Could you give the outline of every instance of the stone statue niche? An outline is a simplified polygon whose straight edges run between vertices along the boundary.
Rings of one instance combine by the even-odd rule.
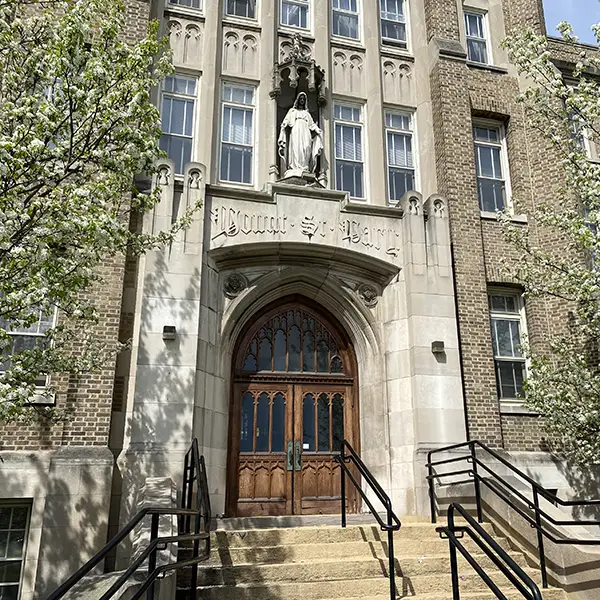
[[[325,104],[325,84],[324,73],[310,57],[310,48],[302,43],[300,36],[296,35],[292,40],[291,48],[280,63],[275,64],[272,97],[276,99],[278,132],[277,143],[277,170],[279,174],[279,181],[296,185],[325,187],[327,179],[327,165],[323,149],[322,108]]]

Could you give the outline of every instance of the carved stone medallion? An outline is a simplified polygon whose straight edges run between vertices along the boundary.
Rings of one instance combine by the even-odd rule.
[[[223,287],[225,296],[229,298],[235,298],[248,287],[248,282],[244,275],[237,273],[232,273],[225,278]]]
[[[367,284],[361,284],[357,289],[357,293],[365,305],[370,308],[374,307],[377,303],[379,298],[378,290],[374,286]]]

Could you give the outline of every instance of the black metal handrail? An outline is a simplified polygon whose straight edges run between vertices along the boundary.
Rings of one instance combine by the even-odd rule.
[[[131,578],[144,562],[148,560],[147,575],[131,600],[136,600],[146,593],[146,600],[154,600],[156,578],[163,573],[187,567],[192,567],[192,599],[196,599],[197,577],[197,564],[208,558],[210,553],[210,531],[211,511],[204,457],[199,455],[198,442],[194,439],[185,457],[181,508],[148,507],[140,511],[97,553],[53,592],[45,600],[59,600],[106,558],[113,550],[131,534],[137,525],[143,521],[146,516],[151,515],[150,540],[148,545],[99,600],[108,600]],[[193,553],[191,559],[157,567],[156,562],[158,550],[164,548],[170,543],[193,542]],[[179,517],[178,536],[159,537],[159,517],[162,515]],[[205,549],[203,553],[198,552],[201,539],[205,541]],[[194,484],[197,492],[194,497]]]
[[[548,582],[544,542],[545,538],[556,544],[571,545],[600,545],[600,539],[564,537],[555,535],[547,529],[548,524],[556,526],[577,526],[600,525],[600,520],[586,519],[555,519],[540,507],[540,496],[550,502],[566,507],[600,506],[600,499],[586,500],[563,500],[537,482],[498,453],[479,441],[475,440],[432,450],[428,453],[427,464],[431,517],[432,523],[437,522],[435,490],[435,480],[466,474],[474,483],[477,517],[479,522],[483,521],[481,494],[481,485],[483,485],[519,514],[537,533],[538,553],[543,587],[548,588]],[[532,498],[526,496],[476,455],[478,448],[498,461],[513,473],[531,486]],[[462,456],[432,462],[432,454],[467,448],[470,452]],[[470,463],[471,468],[437,473],[434,467],[462,462]],[[481,475],[480,470],[485,471],[486,476]],[[519,506],[519,500],[525,507]]]
[[[497,598],[506,600],[506,596],[500,589],[477,560],[460,541],[466,533],[527,600],[542,600],[542,596],[538,586],[510,556],[477,521],[469,513],[461,504],[452,503],[448,509],[448,526],[436,528],[442,538],[446,537],[449,541],[450,560],[453,596],[453,600],[460,600],[460,593],[457,554],[457,549]],[[455,511],[464,519],[468,525],[457,525],[455,519]]]
[[[341,502],[342,506],[341,519],[342,528],[346,528],[346,476],[349,478],[377,521],[381,529],[388,532],[388,548],[390,591],[390,600],[396,600],[394,544],[393,539],[393,532],[399,530],[401,526],[401,522],[393,511],[391,500],[379,483],[347,440],[342,440],[340,454],[335,456],[335,460],[341,465]],[[346,464],[351,463],[355,466],[363,480],[367,483],[384,507],[386,512],[387,524],[383,520],[362,488],[360,483]]]

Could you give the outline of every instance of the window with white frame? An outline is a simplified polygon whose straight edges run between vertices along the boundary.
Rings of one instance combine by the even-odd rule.
[[[25,555],[27,534],[30,515],[29,505],[24,504],[6,505],[0,504],[0,600],[17,600],[19,596],[19,591],[23,575],[23,566]]]
[[[413,122],[413,114],[405,113],[386,111],[385,116],[386,137],[388,180],[388,191],[390,200],[399,200],[407,191],[415,189],[416,179],[416,168],[414,155]]]
[[[360,39],[359,24],[359,0],[332,0],[332,29],[333,35],[347,38],[356,39]]]
[[[481,212],[496,212],[504,209],[507,202],[507,186],[508,164],[504,134],[504,128],[502,124],[485,123],[474,123],[473,130],[479,203]]]
[[[465,11],[464,15],[465,19],[466,42],[467,48],[467,57],[469,61],[485,64],[489,64],[489,53],[487,33],[486,15],[484,13],[472,11]]]
[[[380,0],[381,36],[384,43],[389,43],[407,48],[407,30],[405,10],[405,0]]]
[[[11,356],[40,347],[47,343],[46,333],[54,327],[56,318],[56,310],[49,314],[45,314],[41,311],[36,312],[37,319],[28,327],[20,326],[16,326],[12,323],[4,319],[0,318],[0,328],[4,329],[8,334],[10,338],[11,344],[3,358],[0,354],[0,374],[11,366]],[[48,379],[45,375],[41,375],[35,382],[38,387],[45,387]]]
[[[200,10],[202,9],[202,0],[169,0],[169,4],[175,4],[175,5],[187,7]]]
[[[223,86],[222,109],[221,148],[220,159],[220,181],[248,184],[253,184],[253,162],[255,107],[255,88],[226,82]]]
[[[361,107],[335,103],[334,109],[335,165],[335,179],[336,189],[346,191],[354,198],[364,198],[363,134],[362,111]]]
[[[525,359],[521,350],[522,336],[526,331],[522,295],[519,291],[489,289],[489,304],[493,350],[499,399],[516,399],[522,396],[523,384],[526,374],[526,366]]]
[[[281,0],[280,5],[280,25],[285,26],[305,29],[309,29],[309,17],[308,13],[309,9],[309,0]]]
[[[245,18],[254,19],[256,18],[256,0],[225,0],[226,13],[227,15]]]
[[[196,78],[177,74],[166,77],[163,85],[161,115],[161,122],[162,134],[160,142],[160,147],[175,164],[175,171],[179,174],[183,174],[185,165],[192,160],[194,120],[197,82]]]

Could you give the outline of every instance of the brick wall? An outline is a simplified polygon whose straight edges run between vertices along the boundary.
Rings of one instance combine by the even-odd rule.
[[[449,59],[440,55],[430,73],[437,171],[439,190],[449,201],[464,382],[470,437],[507,450],[547,450],[550,444],[539,417],[525,414],[500,414],[490,335],[487,287],[491,284],[513,284],[504,267],[515,267],[518,263],[518,251],[503,238],[500,224],[493,220],[481,218],[478,205],[472,134],[472,118],[490,118],[501,122],[505,125],[511,189],[516,214],[527,214],[527,223],[518,226],[529,228],[531,235],[549,248],[562,246],[555,235],[540,229],[534,218],[536,206],[541,202],[565,198],[557,192],[564,180],[557,157],[538,131],[529,130],[522,106],[516,102],[520,84],[515,77],[497,70],[469,66],[459,59]],[[557,332],[565,321],[568,307],[553,299],[529,299],[525,307],[529,336],[535,349],[544,350],[551,332]],[[543,32],[541,4],[538,0],[504,0],[503,7],[506,32],[516,31],[528,25]],[[451,41],[459,38],[453,27],[456,17],[451,7],[440,0],[426,3],[428,38],[439,35]]]

